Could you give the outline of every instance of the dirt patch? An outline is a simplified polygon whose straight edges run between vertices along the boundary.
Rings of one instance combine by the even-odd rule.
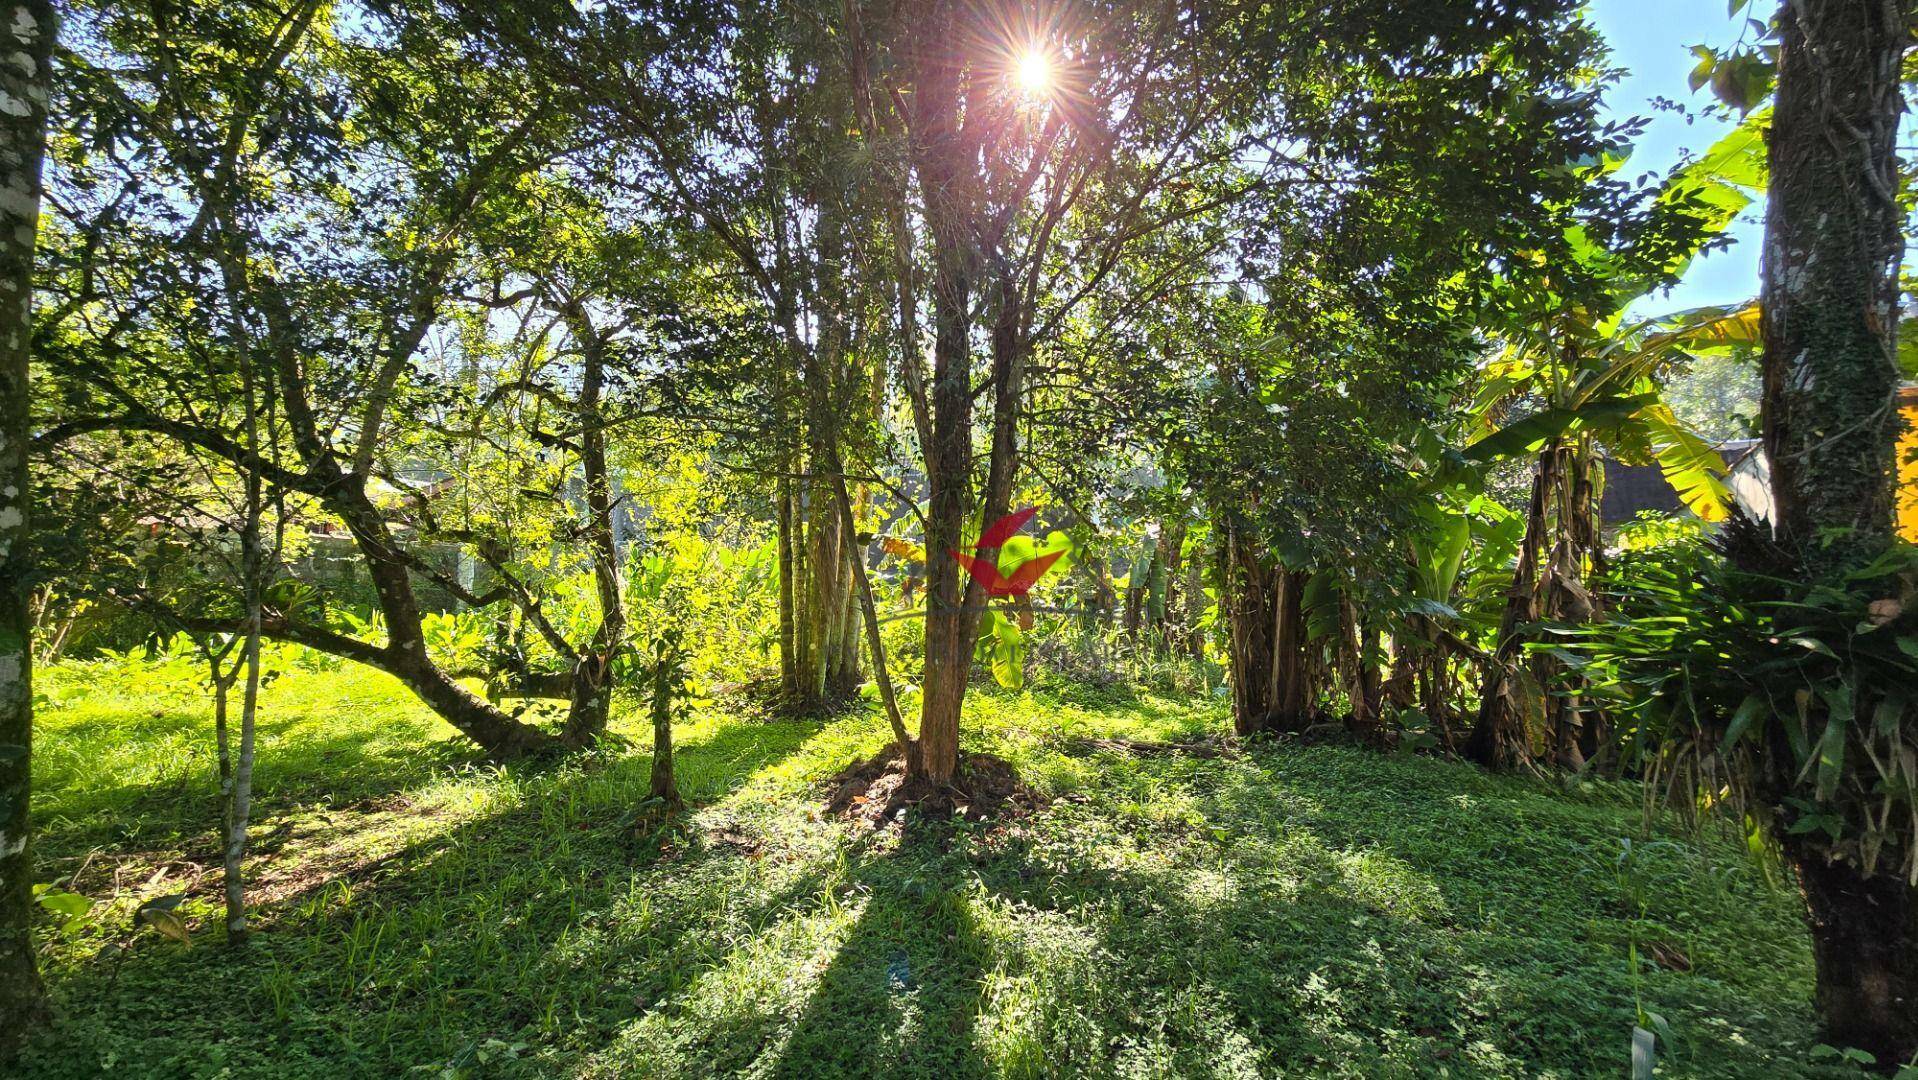
[[[963,754],[953,783],[937,785],[909,776],[897,747],[891,747],[870,759],[850,765],[830,780],[826,811],[829,815],[878,829],[904,824],[911,810],[923,818],[961,818],[968,821],[1004,820],[1028,815],[1046,805],[1044,797],[1021,782],[1009,763],[991,754]]]
[[[246,865],[248,907],[254,918],[269,924],[286,905],[339,881],[356,887],[397,865],[433,856],[414,847],[432,834],[430,823],[445,814],[439,807],[417,804],[403,794],[367,799],[322,812],[292,810],[279,816],[262,813],[251,828]],[[69,873],[62,865],[55,877],[62,887],[103,902],[142,901],[179,893],[218,902],[223,890],[221,839],[210,828],[196,836],[188,847],[90,852]]]
[[[1081,752],[1105,752],[1137,757],[1186,756],[1198,758],[1213,758],[1223,756],[1236,751],[1236,743],[1230,736],[1209,735],[1182,741],[1162,741],[1092,738],[1081,738],[1073,741],[1073,748]]]
[[[764,845],[758,837],[736,826],[728,824],[709,830],[706,837],[707,846],[716,852],[756,859],[763,854]]]
[[[811,707],[800,707],[787,698],[776,675],[764,675],[743,681],[717,684],[711,691],[713,698],[724,704],[737,717],[764,723],[825,721],[839,718],[861,710],[865,705],[857,694],[848,692],[833,695]]]

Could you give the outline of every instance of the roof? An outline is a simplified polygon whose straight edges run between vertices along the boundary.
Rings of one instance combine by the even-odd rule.
[[[1666,481],[1659,465],[1628,465],[1607,457],[1604,461],[1605,479],[1601,507],[1601,522],[1606,525],[1615,525],[1630,521],[1639,514],[1647,511],[1665,514],[1678,514],[1686,512],[1682,501],[1675,489]],[[1756,439],[1730,440],[1715,448],[1729,469],[1734,469],[1759,450],[1760,441]]]

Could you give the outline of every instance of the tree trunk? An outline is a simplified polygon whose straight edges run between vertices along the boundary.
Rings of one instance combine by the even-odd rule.
[[[1259,550],[1248,542],[1240,528],[1221,518],[1219,555],[1220,603],[1228,634],[1229,676],[1232,690],[1235,733],[1246,736],[1269,729],[1272,714],[1270,694],[1273,681],[1274,631],[1276,625],[1277,571],[1267,565]]]
[[[981,236],[981,204],[987,194],[979,168],[978,124],[970,117],[960,125],[961,103],[972,83],[961,78],[969,66],[961,5],[947,0],[923,0],[903,16],[911,26],[908,61],[913,82],[910,109],[910,154],[919,182],[933,255],[932,310],[934,341],[929,444],[923,447],[929,485],[926,647],[918,776],[936,783],[948,781],[957,769],[959,724],[976,630],[987,596],[981,580],[961,577],[952,552],[958,547],[970,508],[972,458],[971,299],[978,265],[990,265],[994,316],[990,334],[992,412],[986,482],[979,506],[984,527],[1006,514],[1019,466],[1017,436],[1031,320],[1016,277],[993,238]],[[987,566],[997,559],[997,550],[981,546],[972,555]]]
[[[1204,656],[1204,635],[1201,624],[1205,614],[1206,600],[1204,584],[1204,561],[1195,550],[1194,556],[1185,562],[1185,582],[1182,590],[1183,646],[1192,659],[1201,660]]]
[[[657,655],[653,675],[651,714],[653,729],[653,753],[650,777],[649,796],[660,800],[667,812],[677,812],[683,805],[677,788],[673,757],[672,718],[680,658],[675,647],[661,650]]]
[[[244,867],[251,802],[259,692],[261,685],[261,642],[263,623],[263,600],[268,569],[263,543],[264,483],[259,467],[244,468],[244,518],[240,534],[244,626],[242,642],[244,673],[237,754],[224,778],[225,794],[223,870],[227,943],[234,946],[243,945],[247,934]],[[262,456],[259,397],[252,351],[242,350],[240,372],[243,391],[243,429],[248,454],[256,463]]]
[[[1277,571],[1274,585],[1271,684],[1268,694],[1268,728],[1284,732],[1301,732],[1308,726],[1318,697],[1317,669],[1308,652],[1309,630],[1303,604],[1305,588],[1311,578],[1309,572],[1281,568]]]
[[[1382,740],[1384,696],[1380,661],[1381,649],[1379,629],[1364,619],[1357,605],[1348,596],[1341,599],[1342,645],[1347,663],[1346,688],[1350,705],[1351,731],[1363,742],[1374,746]]]
[[[913,18],[912,152],[923,198],[934,263],[930,294],[934,341],[931,395],[931,441],[923,449],[928,481],[925,652],[918,775],[934,783],[949,783],[957,768],[959,722],[973,652],[964,605],[968,588],[952,553],[959,546],[970,503],[972,415],[971,353],[973,258],[967,198],[970,189],[968,141],[958,124],[959,64],[954,53],[962,36],[952,4],[932,0]]]
[[[1143,627],[1145,618],[1145,602],[1152,573],[1152,549],[1144,549],[1133,555],[1128,564],[1128,579],[1122,621],[1122,628],[1127,638],[1136,641]]]
[[[1894,398],[1897,382],[1898,269],[1903,249],[1896,140],[1902,108],[1900,76],[1909,36],[1903,5],[1852,0],[1791,0],[1779,12],[1778,82],[1769,145],[1770,186],[1761,270],[1764,326],[1762,421],[1780,540],[1797,554],[1809,579],[1824,579],[1872,561],[1894,540],[1894,449],[1903,424]],[[1907,880],[1824,861],[1823,846],[1799,836],[1780,839],[1797,866],[1808,904],[1817,970],[1817,1002],[1829,1043],[1870,1050],[1888,1067],[1918,1055],[1918,900]]]
[[[790,699],[797,690],[798,682],[795,556],[797,546],[794,541],[795,515],[793,511],[792,479],[782,473],[777,482],[777,547],[780,672],[781,698]],[[783,472],[791,472],[791,464],[788,460]]]
[[[864,559],[855,559],[851,566],[876,682],[885,711],[899,749],[910,770],[915,768],[914,761],[918,753],[918,747],[906,730],[889,671],[880,626]],[[856,521],[842,470],[835,460],[834,489],[843,524],[849,532],[854,530]]]
[[[1515,680],[1520,677],[1516,671],[1523,644],[1519,628],[1537,617],[1537,590],[1538,568],[1546,533],[1549,493],[1555,489],[1559,447],[1555,440],[1541,452],[1534,472],[1525,531],[1500,624],[1498,642],[1482,687],[1479,716],[1463,750],[1466,757],[1490,768],[1506,771],[1531,761],[1530,739]]]
[[[1901,113],[1900,70],[1908,35],[1900,5],[1849,0],[1795,0],[1781,8],[1778,87],[1769,144],[1770,184],[1762,267],[1764,444],[1770,463],[1778,532],[1817,569],[1860,564],[1874,558],[1893,534],[1894,444],[1902,423],[1896,405],[1897,268],[1901,259],[1903,215],[1893,198],[1898,184],[1895,138]],[[1849,530],[1821,537],[1820,530]]]
[[[389,621],[390,644],[380,651],[380,661],[377,666],[400,679],[435,713],[496,758],[507,759],[544,753],[552,749],[556,741],[544,731],[516,720],[467,691],[432,663],[419,637],[401,640]]]
[[[260,651],[262,574],[259,532],[257,474],[250,477],[248,536],[243,535],[242,542],[249,549],[243,559],[243,572],[246,576],[246,634],[243,645],[244,676],[237,753],[226,781],[223,864],[226,934],[229,945],[243,945],[247,934],[244,867],[251,802],[256,723],[261,676]]]
[[[41,168],[46,132],[50,56],[56,29],[55,9],[45,0],[26,0],[4,20],[5,59],[0,61],[0,88],[11,107],[0,111],[0,218],[7,226],[0,230],[0,421],[0,1057],[4,1057],[44,1016],[42,989],[36,968],[31,929],[34,914],[29,819],[32,714],[31,669],[30,568],[27,564],[29,477],[27,462],[30,431],[29,390],[33,262],[42,189]]]
[[[606,453],[605,421],[601,404],[605,382],[605,344],[584,309],[574,304],[568,316],[582,352],[583,368],[577,408],[582,429],[580,454],[588,516],[586,531],[600,612],[599,625],[574,670],[569,713],[562,730],[562,741],[569,747],[591,746],[603,734],[609,722],[614,660],[626,644],[627,623],[620,569],[620,557],[613,529],[613,494]]]
[[[443,719],[495,757],[508,758],[551,749],[555,741],[549,734],[493,708],[460,686],[434,664],[425,646],[421,613],[406,561],[400,554],[384,517],[366,495],[362,480],[339,473],[337,464],[328,456],[325,467],[335,475],[326,506],[343,519],[365,558],[388,634],[385,669],[400,678]]]
[[[831,700],[857,689],[857,638],[849,634],[852,594],[851,560],[854,556],[852,537],[841,521],[834,486],[840,477],[823,475],[837,468],[830,463],[837,457],[829,441],[837,439],[836,425],[816,415],[809,465],[814,474],[803,485],[806,492],[805,598],[800,637],[801,675],[797,705],[817,710]]]
[[[1815,1002],[1823,1022],[1825,1041],[1837,1047],[1856,1047],[1874,1054],[1881,1065],[1891,1067],[1909,1062],[1918,1054],[1918,890],[1896,874],[1865,875],[1850,863],[1827,861],[1819,846],[1788,840],[1786,851],[1795,866],[1808,907],[1816,970]]]

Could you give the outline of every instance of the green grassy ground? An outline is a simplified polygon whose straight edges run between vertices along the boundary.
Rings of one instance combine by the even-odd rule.
[[[91,929],[54,947],[48,973],[60,1018],[20,1062],[19,1076],[912,1076],[1033,1075],[1622,1076],[1639,1008],[1670,1025],[1661,1076],[1813,1076],[1808,947],[1790,900],[1724,845],[1641,837],[1632,790],[1496,779],[1459,765],[1342,749],[1269,747],[1217,757],[1134,753],[1088,740],[1180,739],[1222,727],[1216,705],[1052,690],[973,694],[968,745],[1003,755],[1054,802],[1013,824],[870,832],[821,817],[820,779],[884,743],[884,722],[865,714],[828,722],[772,722],[708,706],[682,728],[681,781],[693,808],[678,830],[634,830],[649,759],[631,747],[542,771],[474,766],[448,732],[383,676],[289,669],[268,689],[259,772],[259,935],[239,954],[219,943],[210,721],[190,670],[66,666],[46,679],[38,756],[41,875],[114,900]],[[191,887],[192,946],[126,928],[138,899]]]

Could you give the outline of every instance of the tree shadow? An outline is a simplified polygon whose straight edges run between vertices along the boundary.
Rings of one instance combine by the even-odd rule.
[[[761,860],[753,821],[733,815],[722,803],[747,778],[803,750],[818,726],[782,725],[774,731],[734,724],[686,741],[675,749],[695,810],[662,828],[649,828],[637,810],[647,791],[651,755],[595,755],[567,764],[503,774],[475,790],[500,803],[346,864],[325,866],[253,911],[255,933],[245,950],[223,948],[213,912],[217,880],[206,878],[183,910],[205,912],[191,948],[147,932],[111,930],[110,941],[75,943],[53,981],[58,1018],[23,1057],[27,1076],[110,1071],[157,1075],[174,1071],[165,1063],[210,1054],[240,1072],[324,1070],[341,1075],[394,1075],[419,1065],[450,1066],[494,1038],[529,1031],[595,1045],[721,957],[743,929],[773,922],[819,889],[820,866]],[[88,1066],[84,1054],[107,1055]]]
[[[636,831],[651,759],[612,751],[546,770],[515,769],[473,789],[494,803],[403,845],[364,871],[326,875],[261,911],[262,933],[246,953],[143,936],[127,954],[59,965],[60,1025],[34,1045],[22,1076],[233,1070],[237,1074],[397,1075],[421,1066],[491,1075],[1162,1075],[1618,1075],[1639,992],[1689,1033],[1682,1059],[1704,1074],[1767,1075],[1768,1055],[1809,1035],[1809,1010],[1778,999],[1795,975],[1751,982],[1768,945],[1725,940],[1759,924],[1708,905],[1671,858],[1650,866],[1646,914],[1630,913],[1610,856],[1624,813],[1615,801],[1582,801],[1432,762],[1394,762],[1364,751],[1262,747],[1203,758],[1058,737],[1056,747],[1097,760],[1082,794],[1066,793],[1037,818],[972,824],[910,818],[905,835],[846,829],[788,796],[787,779],[828,773],[854,745],[870,751],[880,726],[737,722],[691,733],[677,749],[692,810],[669,827]],[[1627,970],[1618,932],[1691,932],[1699,975]],[[1801,928],[1777,963],[1808,973]],[[1751,900],[1749,880],[1729,884],[1731,903]],[[1747,950],[1719,963],[1705,949]]]
[[[203,856],[218,860],[219,781],[210,720],[181,710],[170,710],[141,721],[140,729],[192,735],[195,742],[180,752],[160,755],[165,764],[142,779],[105,783],[94,777],[64,784],[65,776],[50,776],[36,793],[39,833],[36,842],[51,873],[61,872],[95,848],[136,856],[141,853]],[[255,824],[268,825],[286,815],[349,810],[400,796],[459,769],[476,765],[476,757],[449,741],[427,742],[406,758],[371,747],[360,733],[346,732],[320,737],[293,731],[306,721],[263,716],[258,726],[261,751],[255,768]]]
[[[863,906],[813,989],[789,1034],[778,1048],[768,1075],[778,1078],[833,1076],[969,1077],[989,1075],[990,1069],[975,1044],[972,1029],[982,1004],[985,971],[992,952],[978,925],[973,898],[962,882],[950,875],[905,873],[882,858],[864,863],[854,878],[864,895]]]
[[[1541,785],[1438,762],[1390,760],[1365,750],[1263,746],[1222,762],[1162,758],[1137,766],[1161,785],[1186,792],[1208,855],[1193,855],[1191,874],[1211,866],[1220,900],[1174,916],[1192,951],[1215,957],[1218,976],[1207,980],[1270,1046],[1289,1046],[1291,1067],[1367,1062],[1367,1071],[1392,1072],[1422,1058],[1471,1072],[1563,1070],[1571,1074],[1615,1074],[1628,1068],[1626,1043],[1641,1006],[1681,1021],[1680,1061],[1740,1075],[1765,1073],[1781,1040],[1809,1039],[1808,955],[1791,906],[1737,860],[1705,874],[1688,846],[1666,839],[1658,855],[1624,876],[1617,855],[1633,814],[1612,798],[1577,799]],[[1630,940],[1680,943],[1694,955],[1692,970],[1667,970],[1641,957],[1635,970],[1626,947]],[[1154,887],[1164,897],[1196,891],[1183,879]]]

